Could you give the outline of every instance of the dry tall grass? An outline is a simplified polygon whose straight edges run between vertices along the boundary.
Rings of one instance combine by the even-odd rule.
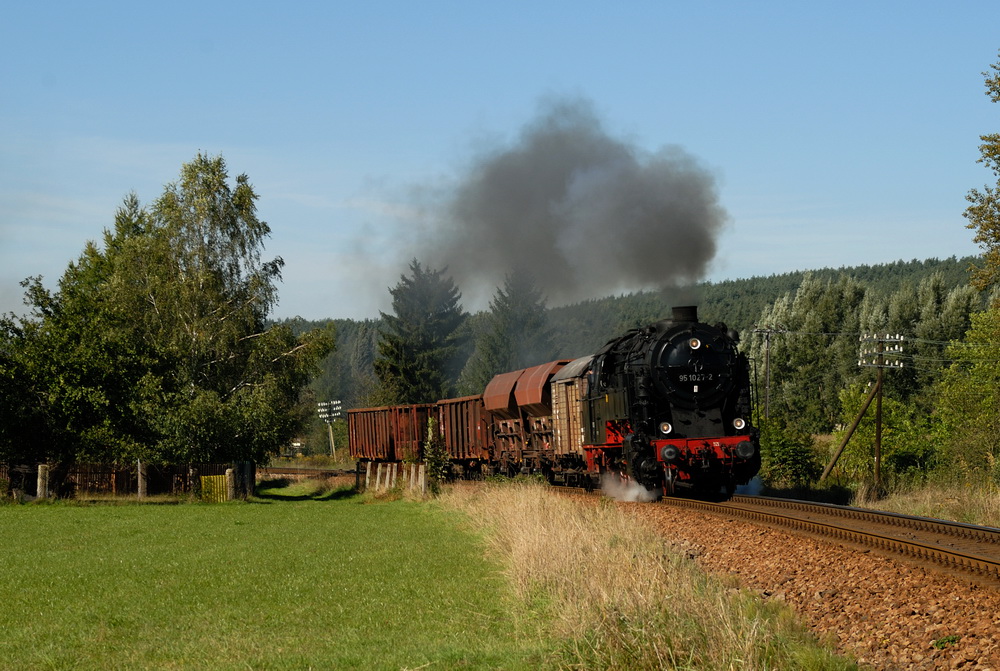
[[[892,492],[884,498],[878,498],[865,491],[859,491],[854,502],[856,506],[910,515],[915,515],[987,526],[1000,527],[1000,487],[995,483],[979,479],[956,479],[952,481],[933,481],[919,487]]]
[[[854,668],[852,664],[822,649],[784,606],[762,602],[758,597],[710,578],[656,533],[606,500],[597,505],[582,504],[535,484],[509,484],[475,488],[453,488],[441,500],[467,512],[485,533],[491,550],[499,555],[518,598],[543,610],[543,621],[554,623],[554,634],[565,642],[556,664],[562,668],[609,669],[830,669]]]

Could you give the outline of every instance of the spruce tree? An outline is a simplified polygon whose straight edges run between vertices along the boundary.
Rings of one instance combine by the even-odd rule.
[[[530,273],[515,270],[506,275],[503,287],[499,287],[490,304],[490,311],[486,316],[486,327],[476,338],[475,351],[462,376],[463,390],[469,393],[480,393],[496,374],[545,363],[553,358],[554,348],[546,311],[545,300]]]
[[[467,317],[459,303],[461,295],[451,278],[444,276],[444,270],[426,269],[414,258],[409,267],[411,275],[402,275],[399,283],[390,290],[394,314],[381,313],[384,324],[377,347],[378,357],[373,365],[383,391],[381,397],[388,403],[430,403],[450,396],[458,367],[455,358],[461,342],[457,331]]]

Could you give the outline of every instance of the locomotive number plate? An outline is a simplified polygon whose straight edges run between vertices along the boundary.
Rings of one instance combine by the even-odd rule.
[[[694,373],[692,374],[682,374],[678,376],[678,382],[705,382],[714,380],[714,373]]]

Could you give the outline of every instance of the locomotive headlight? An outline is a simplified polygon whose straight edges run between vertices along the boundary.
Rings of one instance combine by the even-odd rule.
[[[733,420],[733,425],[736,430],[743,430],[747,425],[746,421],[742,418],[737,418]]]
[[[659,430],[662,434],[666,435],[672,433],[672,425],[668,422],[661,422],[659,426]]]
[[[693,350],[697,350],[702,346],[702,342],[697,338],[692,338],[688,340],[689,347]]]

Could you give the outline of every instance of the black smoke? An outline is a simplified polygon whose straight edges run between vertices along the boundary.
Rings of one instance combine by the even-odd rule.
[[[545,104],[538,117],[525,126],[514,143],[481,154],[434,211],[416,256],[436,268],[446,268],[469,301],[478,302],[490,295],[512,268],[528,268],[552,306],[629,291],[683,287],[702,279],[716,251],[716,237],[728,219],[720,204],[714,177],[682,148],[670,145],[652,153],[607,134],[588,101],[563,99]]]

